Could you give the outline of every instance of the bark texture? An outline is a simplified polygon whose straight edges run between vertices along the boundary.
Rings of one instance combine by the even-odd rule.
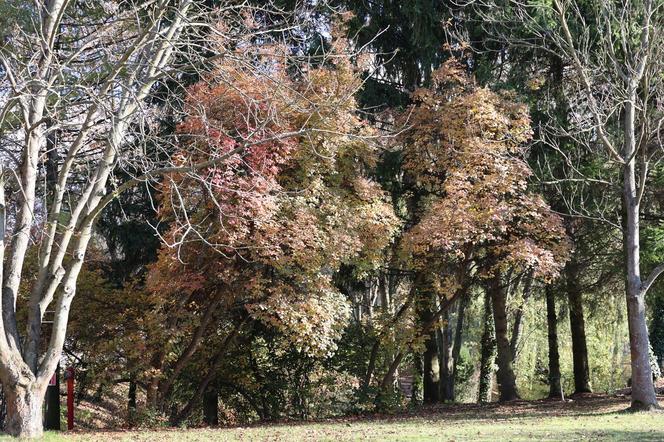
[[[440,373],[440,379],[439,383],[440,389],[440,401],[454,401],[454,383],[453,360],[452,348],[453,336],[453,328],[450,319],[449,310],[442,315],[443,325],[438,331],[440,347],[439,359]]]
[[[568,297],[570,324],[572,343],[574,380],[575,389],[574,393],[578,394],[591,392],[590,375],[585,330],[585,322],[583,306],[583,298],[580,281],[580,266],[574,257],[565,267],[566,288]]]
[[[549,398],[558,398],[562,397],[561,379],[558,346],[557,319],[555,301],[555,296],[552,286],[546,286],[546,300],[547,322],[548,333],[549,367]]]
[[[486,291],[484,297],[484,312],[483,323],[484,329],[481,341],[481,355],[478,394],[478,402],[483,403],[491,401],[491,393],[493,373],[494,362],[496,358],[496,344],[493,320],[490,294]]]
[[[635,410],[647,410],[659,407],[654,388],[649,353],[650,346],[646,321],[645,304],[645,295],[649,286],[658,275],[654,273],[644,286],[641,278],[640,269],[640,198],[639,189],[636,182],[636,159],[637,145],[635,123],[635,107],[638,83],[635,79],[628,84],[629,99],[625,104],[624,129],[625,134],[623,147],[625,158],[629,159],[623,170],[623,204],[625,213],[623,230],[626,259],[626,281],[627,315],[630,341],[632,380],[632,399],[631,408]]]
[[[7,411],[6,432],[14,437],[25,438],[41,438],[43,435],[42,412],[45,390],[32,383],[26,386],[22,386],[18,385],[13,388],[7,388],[5,392],[5,396]]]
[[[502,402],[519,399],[516,383],[516,379],[512,365],[512,356],[508,334],[508,324],[506,310],[506,290],[500,276],[496,270],[496,275],[490,278],[487,282],[487,288],[491,294],[497,346],[497,362],[498,368],[497,375],[497,379],[500,395],[499,400]]]

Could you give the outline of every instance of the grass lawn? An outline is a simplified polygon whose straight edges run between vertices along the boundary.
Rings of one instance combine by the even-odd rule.
[[[489,404],[481,406],[468,404],[442,406],[419,411],[415,413],[307,423],[290,423],[231,428],[147,431],[134,430],[122,431],[82,431],[71,434],[47,434],[45,440],[52,441],[295,441],[301,440],[332,441],[358,440],[381,441],[389,440],[402,441],[462,441],[473,440],[514,441],[547,440],[558,441],[581,440],[652,441],[664,441],[664,413],[622,413],[628,404],[624,399],[593,396],[564,403],[547,401],[521,402],[504,405]]]

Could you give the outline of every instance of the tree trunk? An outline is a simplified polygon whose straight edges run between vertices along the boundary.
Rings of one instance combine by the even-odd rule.
[[[380,389],[383,391],[387,390],[388,387],[393,388],[395,380],[395,375],[402,360],[404,355],[402,352],[398,352],[393,361],[390,365],[380,384]]]
[[[228,348],[235,340],[240,331],[250,319],[246,316],[239,324],[235,326],[231,333],[224,338],[219,347],[213,359],[208,365],[208,372],[200,381],[197,388],[182,410],[178,413],[176,409],[172,414],[170,422],[174,425],[178,425],[189,416],[195,407],[199,402],[203,396],[209,385],[217,375],[217,371],[223,362],[225,354]],[[270,412],[266,410],[265,416],[269,416]]]
[[[430,313],[429,320],[421,321],[421,336],[426,336],[433,327],[440,316],[450,308],[453,304],[457,300],[467,292],[468,288],[467,281],[461,278],[462,284],[450,299],[441,300],[441,305],[435,312],[429,311]],[[384,389],[386,385],[393,381],[394,374],[398,368],[400,363],[404,356],[403,352],[398,352],[388,371],[380,385]],[[405,311],[409,304],[405,304],[400,310],[396,317],[398,317]],[[409,342],[412,346],[413,341]],[[421,308],[419,311],[422,312]]]
[[[219,396],[217,391],[212,390],[208,390],[204,395],[203,400],[203,407],[204,421],[206,425],[211,426],[219,426],[218,411],[218,404]]]
[[[128,400],[128,408],[130,412],[136,410],[137,404],[137,385],[136,380],[132,378],[129,383]]]
[[[490,278],[487,282],[487,287],[491,294],[497,346],[497,366],[498,364],[497,378],[501,402],[519,399],[516,384],[516,380],[512,365],[512,357],[508,335],[508,326],[506,310],[506,291],[501,279],[500,275],[496,269],[496,275]]]
[[[645,301],[644,296],[638,295],[633,295],[628,288],[628,320],[630,340],[631,362],[631,368],[632,374],[631,378],[632,398],[631,408],[634,410],[648,410],[660,408],[655,394],[649,355],[649,345],[648,334],[645,317]]]
[[[583,308],[582,294],[580,284],[579,265],[574,257],[567,264],[565,268],[566,285],[568,297],[570,318],[570,325],[572,341],[573,363],[575,394],[586,393],[591,392],[588,358],[585,331],[585,324]]]
[[[546,294],[547,323],[548,329],[549,368],[549,398],[561,398],[562,394],[558,344],[557,323],[555,300],[554,292],[552,286],[547,286],[545,290]]]
[[[452,387],[452,396],[451,400],[456,400],[456,393],[455,388],[457,381],[457,371],[461,348],[462,342],[465,309],[468,302],[468,297],[465,293],[459,300],[459,305],[457,313],[457,318],[456,327],[452,352],[452,372],[453,374],[451,383]]]
[[[4,391],[4,388],[0,382],[0,429],[4,429],[5,428],[6,418],[6,403]]]
[[[481,355],[479,381],[478,396],[478,403],[490,402],[491,398],[491,394],[494,362],[496,357],[496,343],[493,322],[491,304],[491,298],[487,290],[484,297],[484,316],[483,321],[484,329],[481,341]]]
[[[439,391],[440,371],[438,355],[438,351],[435,332],[431,332],[428,337],[425,343],[425,350],[423,356],[423,365],[424,369],[423,376],[423,402],[429,404],[439,402],[440,398]]]
[[[372,347],[364,380],[364,388],[368,388],[371,382],[375,369],[376,359],[378,355],[378,351],[380,346],[380,336],[376,340],[376,341]]]
[[[424,345],[424,351],[422,355],[423,361],[423,403],[428,404],[439,402],[440,398],[440,370],[437,333],[436,328],[432,322],[435,308],[432,295],[423,288],[424,285],[421,276],[416,279],[415,285],[417,290],[417,312],[418,326],[422,334],[425,338]]]
[[[14,437],[25,438],[41,438],[43,435],[43,420],[42,409],[45,393],[45,388],[40,388],[34,384],[30,384],[26,386],[17,385],[13,388],[9,388],[5,389],[5,398],[7,406],[7,411],[6,432]]]
[[[413,377],[412,384],[411,405],[421,405],[423,398],[423,368],[422,359],[418,352],[413,352],[412,356],[413,358]]]
[[[178,358],[168,376],[158,382],[157,393],[157,404],[158,408],[163,410],[170,396],[171,389],[180,374],[197,351],[200,344],[210,324],[214,318],[220,304],[221,304],[223,297],[219,296],[210,303],[201,321],[186,348]],[[158,359],[159,370],[163,371],[163,356]]]
[[[157,412],[159,403],[159,394],[160,376],[157,374],[163,372],[164,360],[165,355],[163,346],[155,350],[150,362],[150,365],[154,373],[148,380],[146,387],[146,408]]]
[[[440,354],[440,401],[456,401],[455,393],[456,371],[460,352],[464,310],[467,302],[467,296],[464,294],[457,300],[458,306],[456,317],[456,323],[453,328],[450,318],[449,311],[445,311],[442,317],[444,324],[441,330],[439,330]]]
[[[522,303],[516,310],[514,316],[514,322],[512,336],[510,341],[510,345],[513,361],[515,364],[518,354],[518,348],[523,326],[523,315],[525,306],[531,296],[533,277],[531,272],[526,277],[524,284],[522,295]]]
[[[440,371],[440,378],[439,382],[440,388],[440,401],[454,401],[454,383],[452,363],[453,363],[452,348],[452,325],[450,322],[450,315],[448,310],[441,316],[444,322],[442,328],[438,330],[439,335],[440,349],[439,363]]]
[[[631,408],[635,410],[647,410],[659,407],[655,393],[650,362],[649,351],[650,347],[645,312],[645,294],[647,287],[643,289],[640,271],[640,225],[639,221],[640,199],[636,182],[636,148],[635,125],[637,82],[635,80],[629,84],[629,100],[625,101],[624,128],[624,156],[627,160],[623,170],[623,202],[625,213],[623,230],[626,258],[626,281],[627,315],[630,340],[632,383],[632,401]],[[643,181],[641,185],[646,186]]]

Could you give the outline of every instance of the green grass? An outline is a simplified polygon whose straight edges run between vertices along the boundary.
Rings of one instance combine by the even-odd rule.
[[[55,441],[259,441],[348,441],[355,440],[378,441],[460,441],[479,440],[502,441],[568,441],[572,440],[649,441],[664,441],[664,413],[629,413],[619,412],[627,404],[623,401],[605,398],[579,401],[566,404],[546,402],[526,402],[504,406],[491,405],[483,406],[444,406],[419,412],[415,414],[310,423],[278,424],[220,429],[202,429],[149,431],[145,430],[81,432],[70,434],[46,434],[45,441]]]

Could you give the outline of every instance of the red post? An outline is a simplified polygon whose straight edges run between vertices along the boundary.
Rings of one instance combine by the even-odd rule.
[[[67,382],[67,430],[73,430],[74,426],[74,367],[67,367],[65,374],[65,378]]]

